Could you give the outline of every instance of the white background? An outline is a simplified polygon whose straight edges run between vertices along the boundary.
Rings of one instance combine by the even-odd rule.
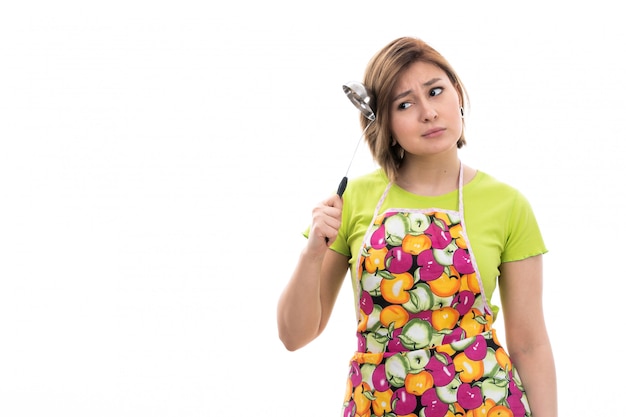
[[[626,68],[622,55],[626,38],[618,2],[442,2],[402,1],[241,2],[141,1],[25,1],[3,4],[0,18],[0,416],[34,416],[339,416],[349,359],[355,347],[352,297],[346,285],[325,334],[298,352],[288,353],[278,340],[275,322],[276,301],[296,262],[313,204],[335,191],[359,139],[358,113],[340,90],[345,81],[360,80],[369,57],[394,38],[406,35],[421,37],[443,53],[460,74],[469,91],[472,106],[466,120],[469,145],[460,152],[463,161],[516,186],[532,201],[550,251],[545,258],[545,306],[558,368],[560,407],[562,416],[619,415],[620,394],[624,289],[624,135]],[[360,147],[349,175],[356,176],[373,167],[366,145]]]

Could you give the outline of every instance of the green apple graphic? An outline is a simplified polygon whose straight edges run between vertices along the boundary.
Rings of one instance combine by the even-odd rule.
[[[377,275],[364,271],[361,280],[361,286],[363,290],[369,293],[374,296],[380,296],[380,284],[383,278],[381,275]]]
[[[408,359],[404,355],[400,354],[396,354],[388,358],[385,363],[385,371],[387,379],[393,387],[403,387],[410,365]]]
[[[445,266],[449,266],[453,265],[454,254],[458,248],[454,240],[443,249],[433,249],[433,255],[436,261],[441,265]]]
[[[422,213],[409,213],[408,216],[409,224],[409,228],[410,232],[421,234],[427,229],[430,224],[430,220],[428,216]]]
[[[433,336],[433,329],[430,323],[421,319],[417,318],[411,320],[403,327],[402,332],[399,338],[402,344],[407,348],[411,350],[421,349],[431,344],[431,340]]]
[[[508,392],[508,388],[509,382],[507,379],[502,379],[488,378],[483,380],[481,384],[481,391],[484,398],[490,398],[494,400],[496,404],[500,403],[507,396]]]
[[[462,383],[458,375],[450,382],[450,383],[444,386],[439,387],[435,387],[437,395],[442,402],[449,404],[454,404],[457,400],[457,394],[458,390]]]
[[[430,351],[425,349],[415,350],[409,351],[404,353],[408,361],[410,373],[417,373],[423,370],[428,363],[431,356]]]
[[[404,237],[409,229],[409,220],[407,216],[402,213],[398,213],[385,219],[384,223],[385,227],[386,235],[386,242],[393,246],[401,246]]]
[[[434,304],[433,294],[428,285],[424,283],[420,283],[416,285],[409,291],[410,299],[402,305],[407,311],[411,313],[415,313],[423,311],[430,310]]]

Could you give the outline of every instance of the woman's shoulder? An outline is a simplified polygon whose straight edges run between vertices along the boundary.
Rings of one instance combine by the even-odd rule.
[[[480,201],[486,205],[509,206],[521,204],[529,204],[523,192],[515,186],[492,175],[484,171],[478,170],[474,179],[465,186],[464,191],[468,198]]]
[[[374,170],[356,177],[348,180],[348,185],[346,191],[347,191],[351,188],[355,190],[364,190],[362,189],[370,190],[382,187],[384,188],[388,183],[389,181],[383,170],[380,168]]]
[[[497,178],[489,173],[481,170],[477,170],[475,177],[466,186],[466,188],[474,188],[477,190],[481,191],[502,192],[507,194],[512,193],[514,194],[519,193],[519,190],[514,186]]]

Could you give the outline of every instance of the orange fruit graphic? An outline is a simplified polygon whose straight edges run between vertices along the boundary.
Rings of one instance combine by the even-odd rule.
[[[405,379],[405,389],[410,393],[421,396],[428,389],[433,387],[434,383],[433,377],[429,372],[424,370],[416,374],[408,374]]]
[[[376,390],[374,393],[375,398],[372,402],[372,408],[376,416],[382,416],[391,412],[391,399],[393,392],[391,389],[382,392]]]
[[[356,414],[363,415],[370,409],[371,401],[372,400],[368,399],[364,392],[371,390],[367,383],[363,382],[355,388],[353,398],[355,402],[356,408]]]
[[[506,407],[501,405],[497,405],[490,409],[487,415],[487,417],[514,417],[514,415],[512,411]]]
[[[417,255],[423,251],[431,248],[432,244],[430,237],[424,234],[416,235],[408,234],[402,239],[402,250],[413,255]]]
[[[403,304],[410,300],[410,294],[408,291],[413,287],[414,281],[413,276],[409,273],[405,272],[398,274],[391,274],[395,277],[392,279],[383,279],[380,286],[381,294],[385,300],[393,304]]]
[[[461,280],[458,275],[454,267],[450,267],[450,274],[444,273],[438,278],[434,280],[428,282],[429,287],[433,293],[441,297],[447,297],[452,295],[456,293],[459,289],[461,285]]]
[[[464,315],[461,319],[459,326],[464,329],[468,338],[480,334],[484,329],[484,324],[480,322],[485,321],[485,320],[481,312],[476,308],[472,308],[469,312]]]
[[[409,320],[409,314],[405,308],[400,305],[391,305],[384,308],[383,309],[380,314],[380,322],[386,327],[390,327],[391,323],[395,323],[393,328],[399,328],[405,325]]]
[[[501,367],[506,370],[511,370],[512,366],[511,360],[507,353],[506,352],[502,346],[495,351],[496,360]]]
[[[477,361],[469,359],[463,351],[453,358],[453,362],[455,367],[456,373],[458,371],[461,382],[469,383],[470,382],[476,381],[482,377],[484,373],[484,365],[483,361]]]
[[[482,405],[475,409],[468,412],[466,417],[487,417],[488,413],[495,405],[495,403],[493,399],[487,399]]]
[[[370,273],[374,273],[379,270],[385,270],[385,257],[388,251],[386,247],[379,249],[369,248],[367,252],[369,256],[365,257],[365,269]]]
[[[454,328],[460,316],[459,312],[455,309],[451,307],[444,307],[433,311],[432,316],[432,325],[435,330],[450,329]]]

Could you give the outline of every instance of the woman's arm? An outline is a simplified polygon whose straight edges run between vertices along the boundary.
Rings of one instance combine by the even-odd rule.
[[[533,417],[557,417],[557,396],[555,363],[544,318],[542,297],[543,289],[542,256],[538,255],[521,261],[503,263],[500,268],[501,275],[499,279],[500,293],[505,327],[507,348],[514,364],[518,370],[527,394]]]
[[[279,337],[287,349],[291,351],[296,350],[304,346],[320,335],[327,324],[348,268],[348,258],[328,248],[336,238],[341,221],[342,201],[338,196],[334,195],[317,206],[313,211],[313,219],[307,243],[301,254],[295,269],[278,302],[277,318]]]

